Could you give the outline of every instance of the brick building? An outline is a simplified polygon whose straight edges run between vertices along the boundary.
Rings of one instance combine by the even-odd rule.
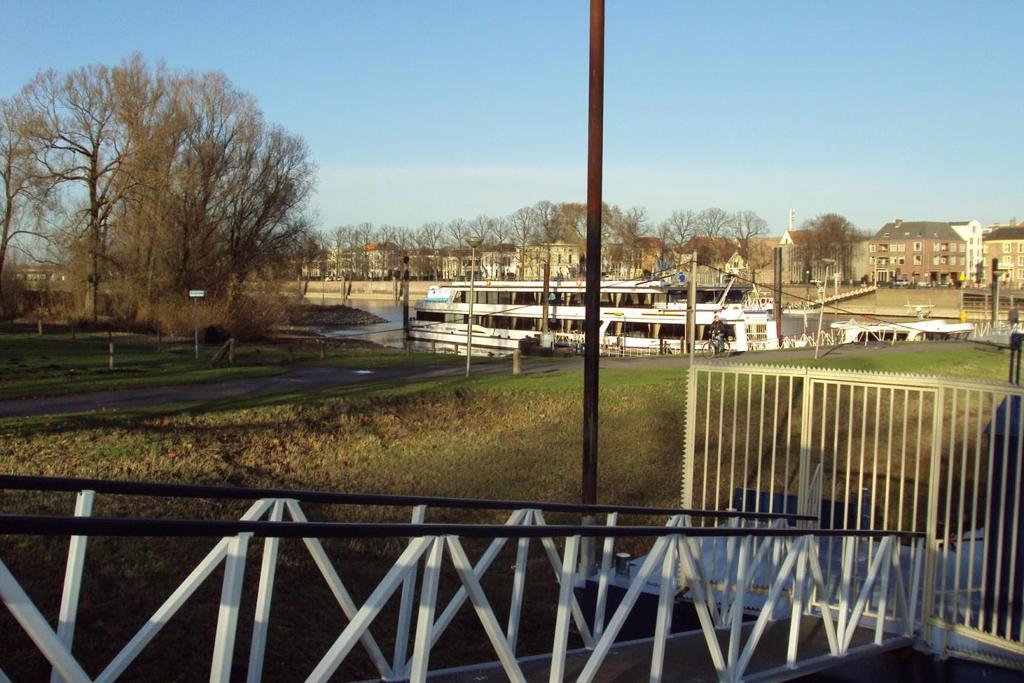
[[[999,259],[999,267],[1002,272],[1001,281],[1008,286],[1017,289],[1024,288],[1024,224],[1009,226],[993,226],[983,239],[985,260],[984,273],[989,274],[991,259]]]
[[[962,273],[966,278],[973,271],[974,265],[968,262],[969,240],[964,238],[949,222],[923,221],[904,221],[898,219],[884,225],[869,241],[869,256],[872,282],[887,283],[898,281],[906,281],[910,283],[943,285],[958,281]]]

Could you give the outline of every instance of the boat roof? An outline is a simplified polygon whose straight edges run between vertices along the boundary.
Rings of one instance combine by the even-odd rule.
[[[650,293],[685,292],[688,288],[688,284],[663,280],[646,280],[602,280],[600,288],[602,292],[623,293]],[[517,292],[524,291],[528,292],[543,291],[544,281],[517,281],[475,280],[473,286],[478,289]],[[558,291],[574,291],[585,292],[586,284],[584,280],[568,279],[552,279],[549,284],[550,289]],[[698,284],[697,289],[703,291],[720,291],[725,289],[730,283],[719,284]],[[736,291],[746,291],[753,288],[749,283],[733,282],[731,290]],[[456,281],[444,286],[456,289],[468,289],[470,285],[469,281]]]

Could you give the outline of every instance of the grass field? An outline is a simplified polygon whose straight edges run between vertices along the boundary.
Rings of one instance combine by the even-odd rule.
[[[0,422],[0,471],[7,473],[484,498],[574,501],[580,496],[582,377],[579,371],[547,374],[499,375],[319,392],[127,412]],[[604,503],[667,506],[678,504],[686,369],[636,365],[604,369],[601,374],[599,496]],[[95,674],[210,546],[202,541],[92,539],[79,623],[102,629],[103,639],[76,638],[76,648]],[[321,656],[344,623],[301,547],[283,543],[265,680],[290,680]],[[200,670],[209,660],[219,581],[202,588],[186,620],[174,620],[130,673],[137,679],[161,679],[187,656]],[[1006,353],[941,348],[903,353],[879,353],[820,361],[825,366],[904,372],[928,372],[991,380],[1004,379]],[[49,615],[56,614],[66,543],[0,539],[0,553]],[[107,496],[99,498],[95,514],[107,516],[162,516],[237,517],[243,508],[236,504],[200,502],[187,505],[163,500]],[[340,543],[329,546],[359,602],[381,574],[388,548]],[[6,613],[0,614],[0,632],[13,634],[8,655],[0,648],[0,667],[16,680],[38,678],[46,669]],[[436,666],[494,656],[485,648],[468,652],[458,646],[480,629],[469,613],[442,642]],[[0,512],[71,512],[73,497],[9,493],[0,498]],[[409,510],[314,508],[308,511],[312,519],[407,519]],[[493,599],[499,611],[506,605],[511,549],[496,564]],[[526,615],[527,623],[552,624],[553,595],[541,596]],[[544,628],[530,630],[520,654],[550,648],[550,635]],[[251,606],[260,555],[252,554],[247,571],[246,599]],[[344,674],[354,677],[370,675],[364,659],[357,658]],[[245,625],[252,615],[243,613],[239,642],[246,643]],[[459,519],[500,521],[500,517],[485,514]],[[534,575],[551,574],[541,561]],[[382,619],[394,618],[393,603]],[[244,666],[244,647],[235,660]]]
[[[146,410],[0,422],[0,468],[7,472],[328,489],[482,497],[575,500],[579,493],[578,459],[581,452],[582,375],[570,372],[522,376],[500,375],[365,388],[350,388]],[[625,504],[667,505],[677,500],[686,369],[628,367],[601,371],[601,500]],[[822,360],[818,365],[917,373],[937,366],[952,376],[999,380],[1005,371],[1007,355],[987,350],[939,350]],[[353,362],[351,357],[339,357],[337,362]]]

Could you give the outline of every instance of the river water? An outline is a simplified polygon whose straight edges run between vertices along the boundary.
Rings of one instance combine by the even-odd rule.
[[[375,324],[355,326],[347,328],[328,328],[319,330],[325,337],[365,339],[392,348],[403,348],[402,321],[402,305],[386,299],[349,299],[349,305],[376,315],[382,318],[387,322]],[[783,335],[788,336],[798,336],[805,333],[814,334],[818,328],[818,315],[812,311],[805,314],[783,314]],[[825,314],[822,321],[822,329],[827,332],[832,322],[849,320],[851,316]],[[426,343],[414,343],[413,350],[430,350],[430,345]],[[906,318],[891,318],[884,318],[889,321],[906,321]],[[410,314],[414,316],[413,302],[410,302]],[[879,319],[872,318],[876,323]]]
[[[322,335],[329,338],[356,338],[377,343],[388,347],[403,348],[403,315],[402,306],[386,299],[350,299],[348,303],[350,307],[359,309],[373,314],[386,320],[382,323],[355,326],[346,328],[326,328],[319,330]],[[414,314],[413,305],[410,301],[410,315]]]

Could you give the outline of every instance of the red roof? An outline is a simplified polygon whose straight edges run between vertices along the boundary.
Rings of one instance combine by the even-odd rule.
[[[813,231],[809,230],[789,230],[788,233],[794,244],[799,245],[804,245],[809,243],[812,241]]]

